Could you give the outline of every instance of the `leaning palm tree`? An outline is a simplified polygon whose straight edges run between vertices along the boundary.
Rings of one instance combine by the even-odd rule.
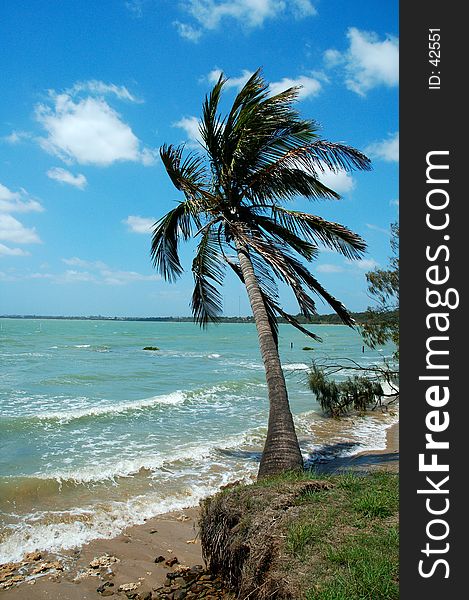
[[[219,102],[226,80],[223,74],[205,99],[200,124],[201,150],[185,153],[184,146],[163,145],[160,150],[161,159],[173,184],[182,194],[181,201],[154,225],[151,252],[154,266],[166,280],[173,281],[183,272],[178,253],[179,241],[196,237],[198,244],[192,264],[194,284],[191,307],[196,322],[204,327],[210,322],[216,322],[222,314],[222,297],[220,290],[226,267],[230,267],[245,285],[257,328],[260,350],[265,369],[270,407],[267,438],[259,469],[259,477],[302,468],[303,462],[289,405],[286,384],[279,357],[277,317],[282,317],[310,337],[320,339],[281,308],[277,287],[278,280],[286,283],[292,290],[302,314],[307,318],[317,313],[312,293],[324,299],[347,325],[353,326],[353,321],[343,304],[326,291],[304,264],[317,257],[319,245],[324,245],[351,259],[361,258],[367,246],[359,236],[340,224],[329,222],[317,216],[283,207],[281,203],[303,196],[312,200],[324,198],[337,199],[339,195],[319,181],[325,169],[333,172],[370,169],[370,160],[354,148],[320,139],[315,121],[303,120],[293,108],[299,89],[294,87],[272,97],[259,69],[238,93],[229,112],[223,118],[219,113]]]

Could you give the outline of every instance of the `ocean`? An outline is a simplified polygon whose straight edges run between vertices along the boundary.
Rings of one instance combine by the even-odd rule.
[[[97,538],[113,537],[130,525],[164,512],[194,505],[226,483],[255,477],[266,431],[268,407],[264,374],[254,324],[223,324],[202,330],[192,323],[73,320],[0,319],[0,563],[22,559],[23,553],[38,549],[59,552]],[[398,419],[393,413],[377,413],[338,420],[325,418],[306,383],[306,373],[312,359],[352,358],[364,364],[378,363],[393,352],[390,347],[362,351],[362,339],[357,332],[341,325],[311,326],[324,340],[320,345],[286,324],[280,326],[280,351],[302,452],[312,463],[366,450],[385,448],[386,429]],[[149,346],[159,347],[156,352],[142,349]]]

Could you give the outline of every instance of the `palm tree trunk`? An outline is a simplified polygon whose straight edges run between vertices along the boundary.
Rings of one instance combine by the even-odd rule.
[[[261,354],[265,369],[270,407],[267,437],[258,474],[258,478],[269,476],[292,470],[301,470],[303,466],[303,461],[298,442],[290,409],[286,385],[277,346],[271,329],[262,295],[247,248],[241,244],[237,242],[238,257],[257,329],[260,349]]]

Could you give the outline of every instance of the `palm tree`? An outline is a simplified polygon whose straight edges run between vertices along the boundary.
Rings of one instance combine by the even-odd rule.
[[[256,324],[261,354],[265,368],[270,408],[267,438],[259,469],[259,477],[302,468],[303,462],[289,405],[286,385],[279,356],[277,316],[282,317],[309,336],[320,339],[283,310],[278,297],[277,280],[286,283],[293,291],[301,313],[308,318],[317,313],[311,292],[324,299],[347,325],[354,324],[344,305],[327,292],[305,266],[303,261],[311,261],[317,256],[320,243],[351,259],[362,257],[366,247],[365,242],[348,228],[308,213],[284,208],[280,203],[301,196],[314,200],[323,198],[338,199],[339,195],[320,182],[323,171],[370,169],[370,160],[354,148],[320,139],[315,121],[303,120],[293,108],[299,89],[294,87],[274,96],[269,96],[268,87],[258,69],[238,93],[228,114],[222,118],[219,113],[219,102],[226,80],[222,74],[205,101],[199,129],[202,141],[201,152],[193,151],[185,154],[183,146],[163,145],[160,150],[161,159],[173,184],[184,195],[180,202],[154,225],[151,253],[154,266],[166,280],[173,281],[183,272],[178,253],[178,240],[199,239],[192,265],[194,288],[191,305],[195,321],[203,327],[218,320],[222,312],[222,297],[220,291],[226,266],[230,267],[245,285]]]

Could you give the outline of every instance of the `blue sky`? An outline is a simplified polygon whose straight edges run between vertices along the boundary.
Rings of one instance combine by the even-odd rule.
[[[369,304],[364,273],[377,265],[385,267],[389,253],[389,226],[398,216],[398,2],[393,0],[130,0],[47,0],[5,0],[0,7],[1,70],[3,82],[0,102],[0,314],[141,316],[189,314],[192,279],[190,269],[192,246],[183,247],[182,256],[186,272],[176,285],[164,282],[152,268],[149,256],[152,223],[175,205],[178,198],[158,158],[158,149],[164,142],[197,145],[197,119],[203,99],[221,70],[229,77],[224,106],[228,106],[250,73],[261,67],[273,93],[294,85],[302,85],[297,108],[303,116],[320,122],[324,138],[353,145],[368,154],[373,164],[373,172],[325,175],[325,183],[343,195],[341,200],[310,203],[298,198],[293,206],[341,223],[360,233],[369,242],[366,259],[355,264],[325,250],[311,268],[321,282],[351,310],[363,310]],[[225,315],[250,314],[245,293],[238,282],[228,276],[225,288]],[[289,293],[281,294],[287,310],[297,312]],[[318,300],[318,312],[332,312]]]

